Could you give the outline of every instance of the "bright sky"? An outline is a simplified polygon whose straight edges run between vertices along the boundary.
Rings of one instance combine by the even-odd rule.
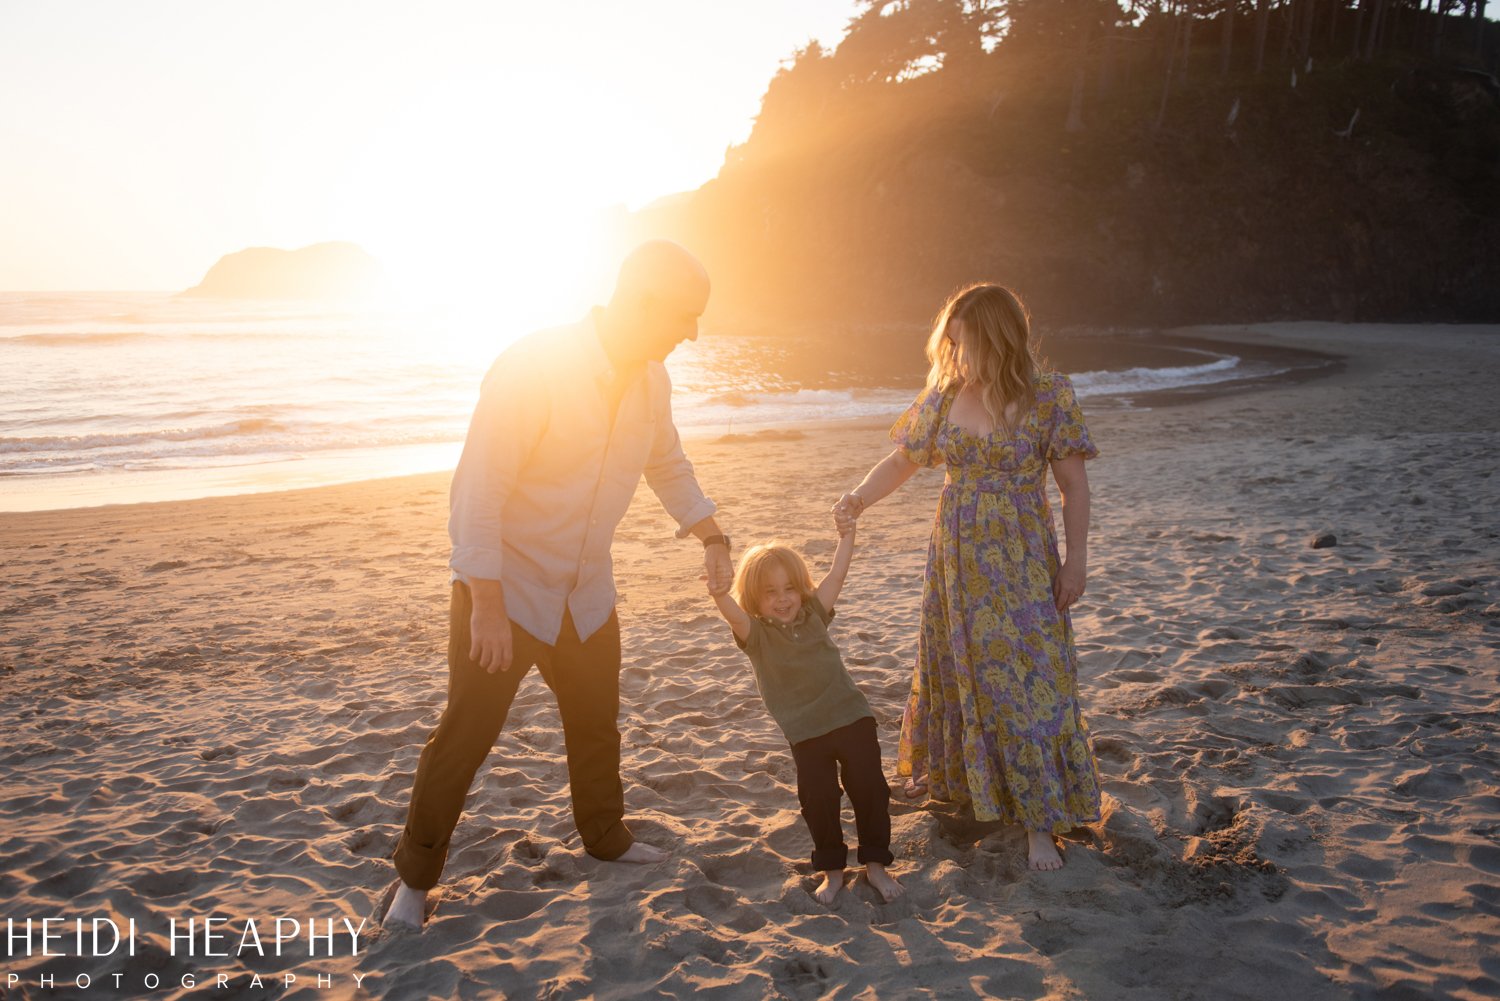
[[[0,289],[178,289],[192,286],[222,254],[254,245],[293,248],[330,239],[351,239],[378,256],[412,297],[442,297],[462,290],[543,293],[559,268],[596,270],[597,224],[613,206],[637,207],[663,195],[696,187],[716,174],[727,146],[745,139],[767,83],[783,60],[811,39],[835,44],[855,9],[854,0],[421,0],[0,0]]]

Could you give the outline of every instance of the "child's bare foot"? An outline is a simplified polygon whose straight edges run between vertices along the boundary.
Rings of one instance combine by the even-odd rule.
[[[612,861],[639,864],[648,864],[663,861],[668,858],[668,852],[655,846],[637,840],[622,854]]]
[[[822,874],[823,878],[820,884],[814,891],[815,898],[821,903],[830,904],[834,901],[844,885],[844,870],[825,870]]]
[[[906,889],[886,871],[884,866],[878,863],[871,862],[866,864],[866,876],[871,885],[878,891],[886,902],[890,902],[904,895]]]
[[[1063,861],[1050,834],[1027,829],[1029,868],[1038,871],[1053,871],[1063,868]]]
[[[405,884],[398,882],[395,893],[386,911],[382,924],[397,924],[420,929],[424,923],[427,892],[413,889]]]

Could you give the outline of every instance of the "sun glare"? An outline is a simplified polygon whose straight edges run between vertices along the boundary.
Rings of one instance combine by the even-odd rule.
[[[631,178],[620,178],[620,159],[611,158],[612,128],[582,116],[592,101],[587,93],[549,93],[547,102],[517,99],[516,82],[493,79],[444,80],[391,109],[383,126],[350,158],[339,204],[339,227],[384,263],[406,305],[526,329],[537,324],[569,320],[608,294],[613,265],[623,248],[612,221],[623,215]],[[643,163],[636,150],[629,166],[649,173],[660,164]]]

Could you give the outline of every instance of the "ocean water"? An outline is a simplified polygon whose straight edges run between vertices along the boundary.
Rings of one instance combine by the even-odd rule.
[[[500,321],[323,309],[302,304],[272,304],[183,299],[164,293],[0,293],[0,510],[26,510],[241,492],[449,468],[455,463],[484,371],[507,342],[526,331],[507,331]],[[709,328],[670,357],[675,419],[686,437],[895,415],[906,405],[923,382],[922,331],[832,332],[815,338],[749,337]],[[1273,366],[1218,352],[1085,338],[1047,344],[1049,357],[1073,379],[1087,407],[1122,405],[1132,394],[1269,374]]]

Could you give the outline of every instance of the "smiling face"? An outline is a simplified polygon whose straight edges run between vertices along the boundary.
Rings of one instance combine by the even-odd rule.
[[[746,613],[786,625],[796,619],[805,600],[813,593],[811,580],[805,561],[791,548],[774,543],[752,545],[743,556],[736,572],[733,596]]]
[[[785,567],[778,564],[768,567],[759,591],[755,597],[758,612],[762,617],[785,624],[792,622],[800,611],[802,603],[802,594],[793,582]]]

